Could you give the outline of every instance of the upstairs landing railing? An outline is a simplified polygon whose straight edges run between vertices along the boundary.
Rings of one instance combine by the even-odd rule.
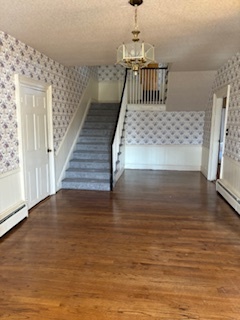
[[[128,90],[128,104],[165,104],[167,95],[168,73],[168,67],[162,68],[147,68],[141,69],[136,75],[132,70],[128,70],[127,82]]]

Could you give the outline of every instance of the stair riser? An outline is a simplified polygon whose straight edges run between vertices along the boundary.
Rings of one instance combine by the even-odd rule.
[[[70,172],[66,171],[65,178],[76,178],[99,179],[109,179],[110,181],[110,173],[106,172],[107,173],[90,172],[86,171],[87,172]]]
[[[116,121],[116,117],[114,116],[89,116],[91,115],[87,116],[85,121],[88,122],[109,123],[115,123]]]
[[[94,136],[96,135],[101,137],[101,136],[105,137],[104,136],[110,137],[108,136],[111,135],[113,130],[111,129],[83,129],[81,132],[81,136]]]
[[[95,142],[96,143],[106,143],[106,144],[110,142],[111,138],[112,137],[109,137],[105,136],[107,137],[91,136],[80,136],[78,140],[78,143],[84,142],[84,143],[88,142],[91,143]]]
[[[110,159],[111,155],[111,144],[119,110],[119,104],[103,104],[95,103],[91,105],[85,121],[84,126],[78,139],[72,158],[69,163],[69,168],[65,174],[65,178],[62,183],[62,187],[66,189],[95,190],[111,191],[111,175],[110,171],[111,167]]]
[[[119,107],[119,103],[105,103],[107,104],[99,103],[92,103],[91,106],[91,110],[100,110],[98,109],[102,110],[117,109],[118,111]]]
[[[108,109],[107,111],[107,109],[103,110],[94,110],[90,109],[88,113],[88,115],[93,116],[91,115],[96,116],[112,116],[116,117],[118,115],[118,111],[116,110],[112,110]]]
[[[83,129],[104,129],[113,130],[115,128],[115,124],[109,123],[111,122],[107,123],[103,123],[91,122],[87,122],[86,124],[85,122]]]
[[[80,143],[76,145],[75,151],[104,151],[106,152],[111,150],[110,146],[108,144],[104,145],[98,145],[84,144],[80,144]]]
[[[84,183],[68,182],[64,182],[63,180],[62,187],[64,189],[70,189],[87,190],[105,191],[110,191],[110,184],[108,183],[88,183]]]
[[[110,155],[108,154],[104,154],[98,153],[100,154],[95,154],[79,152],[74,152],[73,155],[74,159],[95,160],[108,160],[110,159]]]
[[[88,169],[110,169],[110,164],[106,162],[107,163],[91,162],[86,162],[74,161],[70,161],[70,168]]]

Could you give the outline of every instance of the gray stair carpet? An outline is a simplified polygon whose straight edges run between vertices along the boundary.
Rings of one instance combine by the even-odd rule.
[[[96,190],[111,191],[111,144],[118,116],[120,104],[116,103],[93,103],[90,107],[82,130],[79,137],[74,151],[71,158],[68,169],[66,171],[64,180],[62,182],[62,189],[69,189]]]

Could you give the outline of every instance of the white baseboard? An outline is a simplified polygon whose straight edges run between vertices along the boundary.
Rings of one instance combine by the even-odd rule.
[[[117,171],[114,177],[113,183],[113,187],[114,187],[119,179],[123,173],[124,172],[124,168],[122,168],[118,171]]]
[[[132,169],[151,170],[160,170],[179,171],[200,171],[201,167],[200,166],[182,165],[160,165],[138,164],[132,164],[126,163],[125,165],[125,169]]]

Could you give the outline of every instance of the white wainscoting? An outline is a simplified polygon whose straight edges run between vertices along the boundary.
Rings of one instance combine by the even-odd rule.
[[[20,169],[17,169],[1,175],[0,176],[0,237],[4,234],[19,222],[23,219],[28,216],[28,212],[26,204],[24,200],[24,195],[22,177]],[[12,214],[16,211],[16,212],[13,216]]]
[[[125,169],[141,169],[164,170],[194,171],[200,171],[201,167],[202,150],[202,146],[196,145],[126,145],[125,154]]]
[[[223,165],[222,172],[222,177],[221,181],[230,188],[232,192],[234,192],[239,199],[240,197],[240,163],[224,155],[223,162],[222,167]]]
[[[201,171],[203,175],[207,178],[208,176],[208,171],[209,155],[209,149],[203,146],[202,149],[202,156]]]
[[[223,163],[222,175],[222,179],[217,180],[216,189],[225,199],[240,215],[240,163],[226,156],[224,156]]]

